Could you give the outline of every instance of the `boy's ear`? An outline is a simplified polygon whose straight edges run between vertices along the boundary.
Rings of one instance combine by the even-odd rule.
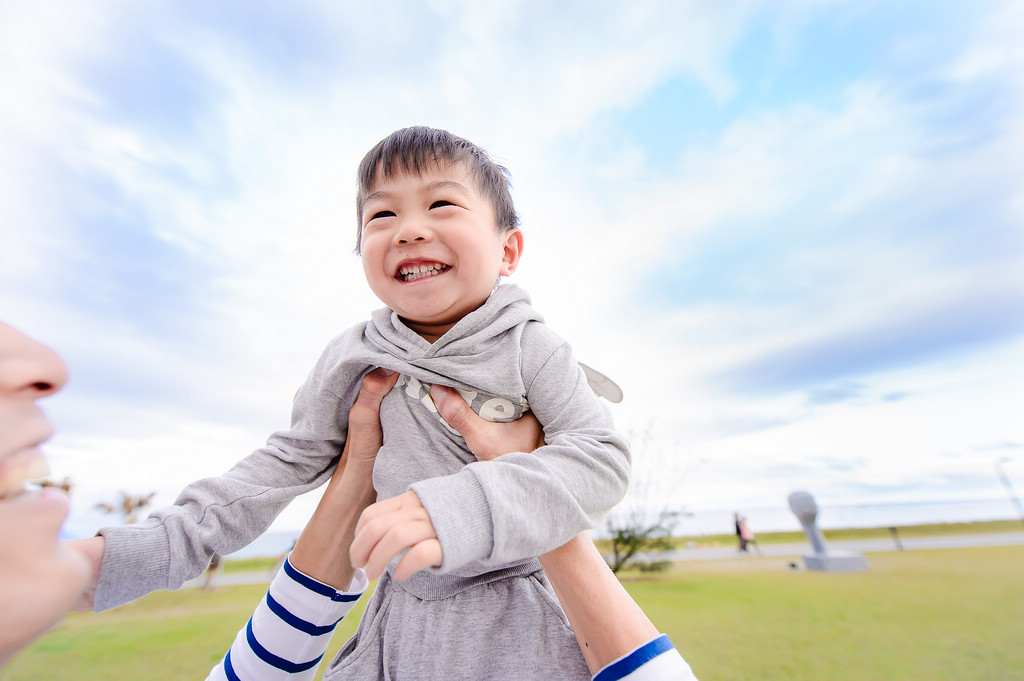
[[[503,252],[501,266],[499,273],[502,276],[510,276],[516,269],[523,250],[524,243],[522,231],[517,228],[504,231],[502,234],[503,244]]]

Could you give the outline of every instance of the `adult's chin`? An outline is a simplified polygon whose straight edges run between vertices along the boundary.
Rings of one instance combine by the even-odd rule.
[[[12,657],[18,650],[53,627],[70,611],[84,591],[89,575],[89,566],[85,557],[58,541],[61,526],[68,513],[68,499],[63,492],[50,488],[24,492],[0,501],[0,603],[0,664]]]

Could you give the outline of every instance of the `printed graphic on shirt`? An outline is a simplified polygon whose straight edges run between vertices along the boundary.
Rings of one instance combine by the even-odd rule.
[[[477,391],[456,390],[477,414],[486,420],[494,422],[509,422],[514,421],[523,416],[529,409],[529,405],[525,400],[517,404],[506,398],[488,395]],[[398,388],[404,391],[405,395],[410,399],[421,402],[431,413],[435,414],[445,427],[453,433],[458,434],[438,413],[429,392],[430,385],[422,383],[416,378],[402,375],[398,384]]]

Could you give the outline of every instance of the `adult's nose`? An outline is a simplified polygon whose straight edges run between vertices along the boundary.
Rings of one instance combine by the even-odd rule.
[[[54,351],[8,326],[0,323],[0,390],[9,395],[16,395],[31,399],[37,399],[59,391],[66,384],[68,377],[68,370],[66,365]]]

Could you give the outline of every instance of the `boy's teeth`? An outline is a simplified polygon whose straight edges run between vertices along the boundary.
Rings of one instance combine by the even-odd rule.
[[[438,263],[432,264],[424,264],[404,266],[400,268],[400,274],[403,281],[409,282],[422,278],[436,275],[448,268],[445,265]]]

